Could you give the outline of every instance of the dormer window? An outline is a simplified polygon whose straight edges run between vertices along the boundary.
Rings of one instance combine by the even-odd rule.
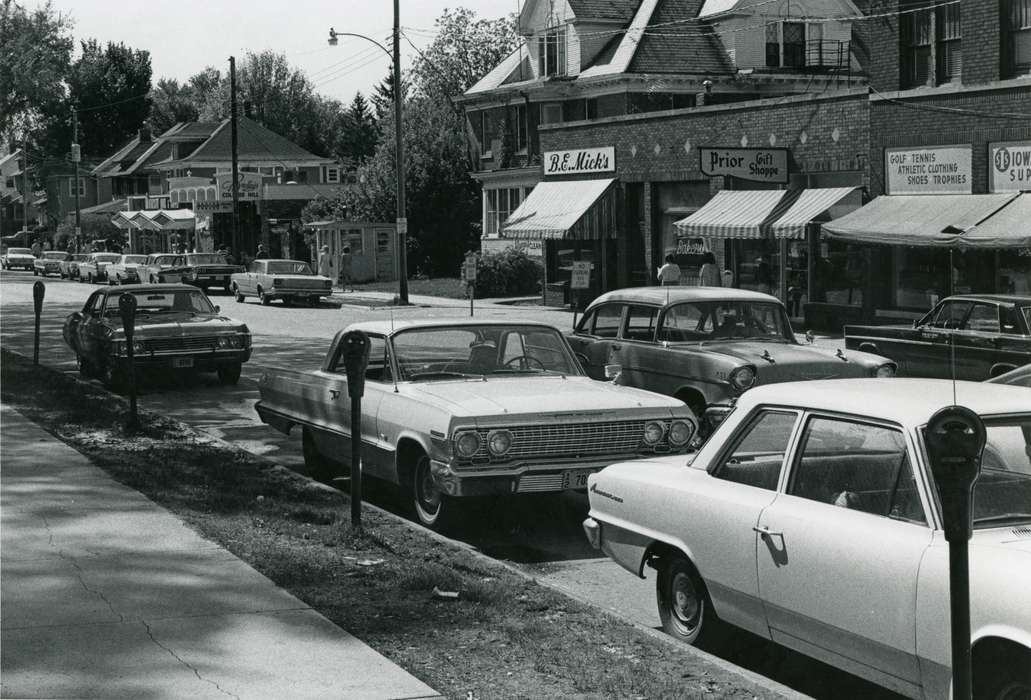
[[[538,36],[538,61],[539,73],[542,77],[566,74],[566,27],[558,27],[546,30],[543,35]]]
[[[837,60],[836,52],[826,50],[823,39],[823,24],[797,21],[771,21],[766,24],[766,67],[775,68],[803,68],[807,66],[823,66]]]

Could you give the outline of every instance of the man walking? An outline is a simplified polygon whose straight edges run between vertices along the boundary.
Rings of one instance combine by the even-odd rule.
[[[317,263],[318,271],[319,275],[333,279],[332,271],[333,265],[332,258],[329,252],[329,245],[323,245],[320,250]]]

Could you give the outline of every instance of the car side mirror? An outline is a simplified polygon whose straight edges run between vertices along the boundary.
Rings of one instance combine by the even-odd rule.
[[[220,305],[215,305],[214,308],[216,314],[220,313],[221,309],[220,310]]]
[[[812,330],[806,330],[804,335],[806,343],[811,345],[814,343],[815,337]]]
[[[604,370],[605,378],[611,380],[615,380],[620,374],[622,370],[622,366],[618,364],[606,364]]]
[[[918,320],[914,320],[912,323],[912,327],[915,328],[919,328],[920,324],[920,321]]]

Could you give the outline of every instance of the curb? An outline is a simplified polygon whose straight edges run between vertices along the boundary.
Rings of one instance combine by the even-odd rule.
[[[523,579],[571,599],[599,613],[629,625],[637,630],[679,652],[688,654],[723,671],[770,692],[792,700],[802,700],[810,697],[762,675],[736,665],[701,649],[681,643],[664,633],[634,621],[557,585],[542,580],[513,564],[484,554],[470,544],[450,538],[402,517],[363,499],[362,506],[407,528],[412,531],[421,533],[440,543],[462,550],[478,561],[489,566],[498,566]],[[308,480],[312,489],[335,493],[341,490],[313,479],[307,475],[288,468],[262,455],[250,452],[235,444],[178,420],[139,408],[139,414],[166,421],[195,436],[201,436],[208,442],[234,452],[242,453],[269,468],[290,477],[301,477]],[[72,372],[66,372],[41,362],[40,366],[69,378],[78,384],[94,385],[84,381]],[[126,404],[126,399],[102,386],[100,388]],[[19,352],[4,348],[8,352],[26,359],[32,359]]]

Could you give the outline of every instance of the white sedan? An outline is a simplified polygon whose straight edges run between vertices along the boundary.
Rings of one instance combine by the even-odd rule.
[[[936,411],[953,403],[953,382],[927,379],[850,379],[772,385],[750,390],[694,457],[659,457],[611,466],[589,479],[590,516],[583,524],[589,540],[622,566],[642,577],[645,564],[657,569],[657,602],[665,631],[689,643],[719,642],[729,623],[911,697],[946,698],[951,690],[948,554],[937,493],[923,442],[923,427]],[[981,474],[975,485],[970,563],[971,615],[974,697],[1027,698],[1031,692],[1031,390],[1023,387],[957,382],[956,398],[984,418],[988,434]]]

